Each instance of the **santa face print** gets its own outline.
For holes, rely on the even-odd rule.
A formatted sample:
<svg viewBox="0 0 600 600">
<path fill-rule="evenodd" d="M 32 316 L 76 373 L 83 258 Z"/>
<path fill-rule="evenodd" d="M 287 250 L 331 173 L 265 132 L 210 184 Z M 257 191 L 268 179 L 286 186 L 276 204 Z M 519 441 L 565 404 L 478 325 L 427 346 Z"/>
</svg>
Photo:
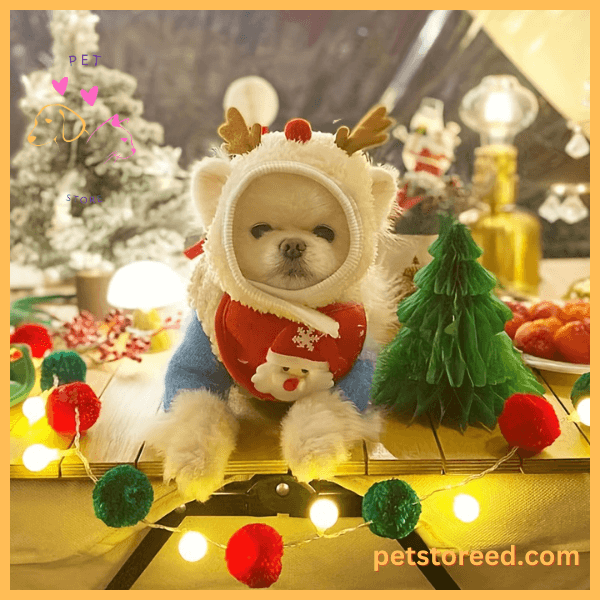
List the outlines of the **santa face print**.
<svg viewBox="0 0 600 600">
<path fill-rule="evenodd" d="M 237 261 L 242 273 L 247 279 L 283 289 L 296 290 L 312 286 L 328 278 L 344 263 L 349 250 L 350 236 L 344 211 L 332 194 L 321 185 L 303 176 L 284 173 L 272 173 L 253 180 L 243 193 L 237 203 L 233 227 L 233 243 Z"/>
</svg>

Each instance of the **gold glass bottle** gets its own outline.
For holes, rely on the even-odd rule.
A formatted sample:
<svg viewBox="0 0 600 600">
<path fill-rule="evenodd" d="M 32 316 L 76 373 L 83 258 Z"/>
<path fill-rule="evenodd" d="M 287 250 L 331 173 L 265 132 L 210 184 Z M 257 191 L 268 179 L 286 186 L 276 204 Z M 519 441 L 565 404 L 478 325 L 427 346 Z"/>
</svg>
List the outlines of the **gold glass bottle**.
<svg viewBox="0 0 600 600">
<path fill-rule="evenodd" d="M 506 144 L 491 144 L 476 149 L 475 171 L 473 181 L 475 194 L 479 191 L 480 199 L 490 207 L 471 228 L 473 239 L 484 250 L 480 262 L 497 277 L 501 286 L 509 292 L 514 292 L 520 295 L 537 296 L 539 284 L 539 265 L 541 257 L 541 224 L 535 216 L 516 207 L 518 176 L 516 172 L 517 149 L 513 146 Z"/>
</svg>

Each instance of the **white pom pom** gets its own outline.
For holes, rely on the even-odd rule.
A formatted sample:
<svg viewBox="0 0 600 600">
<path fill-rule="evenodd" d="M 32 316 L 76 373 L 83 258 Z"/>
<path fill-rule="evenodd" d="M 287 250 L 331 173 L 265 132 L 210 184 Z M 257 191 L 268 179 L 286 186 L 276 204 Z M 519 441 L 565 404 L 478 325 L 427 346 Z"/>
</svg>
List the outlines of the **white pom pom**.
<svg viewBox="0 0 600 600">
<path fill-rule="evenodd" d="M 238 108 L 248 126 L 258 123 L 262 126 L 270 126 L 276 118 L 279 107 L 278 95 L 274 87 L 266 80 L 258 76 L 248 76 L 232 81 L 225 94 L 223 103 L 225 111 L 231 107 Z"/>
</svg>

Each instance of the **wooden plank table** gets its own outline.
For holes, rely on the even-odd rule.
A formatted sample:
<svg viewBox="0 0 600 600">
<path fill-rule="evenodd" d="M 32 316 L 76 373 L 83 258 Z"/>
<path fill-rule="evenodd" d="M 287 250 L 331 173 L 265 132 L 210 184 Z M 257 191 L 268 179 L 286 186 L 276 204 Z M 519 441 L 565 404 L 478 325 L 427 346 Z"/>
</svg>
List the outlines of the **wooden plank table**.
<svg viewBox="0 0 600 600">
<path fill-rule="evenodd" d="M 116 464 L 128 463 L 136 466 L 150 477 L 160 477 L 162 473 L 161 461 L 152 450 L 145 447 L 142 423 L 160 409 L 163 373 L 171 352 L 144 355 L 142 363 L 123 361 L 88 370 L 87 381 L 102 401 L 101 415 L 97 423 L 81 440 L 81 449 L 90 462 L 93 471 L 98 477 Z M 444 426 L 434 429 L 427 418 L 408 426 L 393 417 L 387 417 L 381 442 L 355 446 L 351 460 L 339 466 L 337 476 L 477 473 L 490 467 L 506 454 L 508 447 L 498 428 L 492 431 L 471 427 L 462 433 Z M 590 454 L 589 429 L 568 420 L 573 408 L 569 399 L 570 390 L 577 376 L 536 371 L 546 390 L 546 398 L 553 404 L 561 423 L 561 436 L 552 446 L 533 458 L 521 459 L 517 454 L 498 469 L 498 473 L 566 473 L 589 472 Z M 30 427 L 18 404 L 11 409 L 11 478 L 87 478 L 86 472 L 80 460 L 75 455 L 66 456 L 37 473 L 30 472 L 22 465 L 21 456 L 25 448 L 34 443 L 43 443 L 50 447 L 66 450 L 72 447 L 74 439 L 53 433 L 45 418 Z M 278 474 L 287 473 L 288 467 L 281 454 L 277 435 L 257 435 L 254 426 L 243 422 L 237 447 L 229 462 L 226 475 Z"/>
</svg>

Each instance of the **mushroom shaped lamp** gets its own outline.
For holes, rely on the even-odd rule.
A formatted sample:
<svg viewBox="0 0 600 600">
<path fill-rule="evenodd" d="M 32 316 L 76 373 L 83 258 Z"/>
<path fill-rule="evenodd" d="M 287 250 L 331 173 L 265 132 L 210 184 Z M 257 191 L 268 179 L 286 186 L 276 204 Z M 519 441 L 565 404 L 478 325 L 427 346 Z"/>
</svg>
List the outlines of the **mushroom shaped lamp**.
<svg viewBox="0 0 600 600">
<path fill-rule="evenodd" d="M 156 309 L 177 303 L 185 298 L 185 287 L 179 275 L 163 262 L 145 260 L 131 263 L 117 270 L 111 280 L 108 288 L 107 297 L 108 303 L 117 308 L 133 310 L 133 328 L 145 331 L 155 331 L 161 327 L 161 319 Z M 171 346 L 171 340 L 168 331 L 164 330 L 152 335 L 150 350 L 155 352 L 165 350 Z"/>
</svg>

